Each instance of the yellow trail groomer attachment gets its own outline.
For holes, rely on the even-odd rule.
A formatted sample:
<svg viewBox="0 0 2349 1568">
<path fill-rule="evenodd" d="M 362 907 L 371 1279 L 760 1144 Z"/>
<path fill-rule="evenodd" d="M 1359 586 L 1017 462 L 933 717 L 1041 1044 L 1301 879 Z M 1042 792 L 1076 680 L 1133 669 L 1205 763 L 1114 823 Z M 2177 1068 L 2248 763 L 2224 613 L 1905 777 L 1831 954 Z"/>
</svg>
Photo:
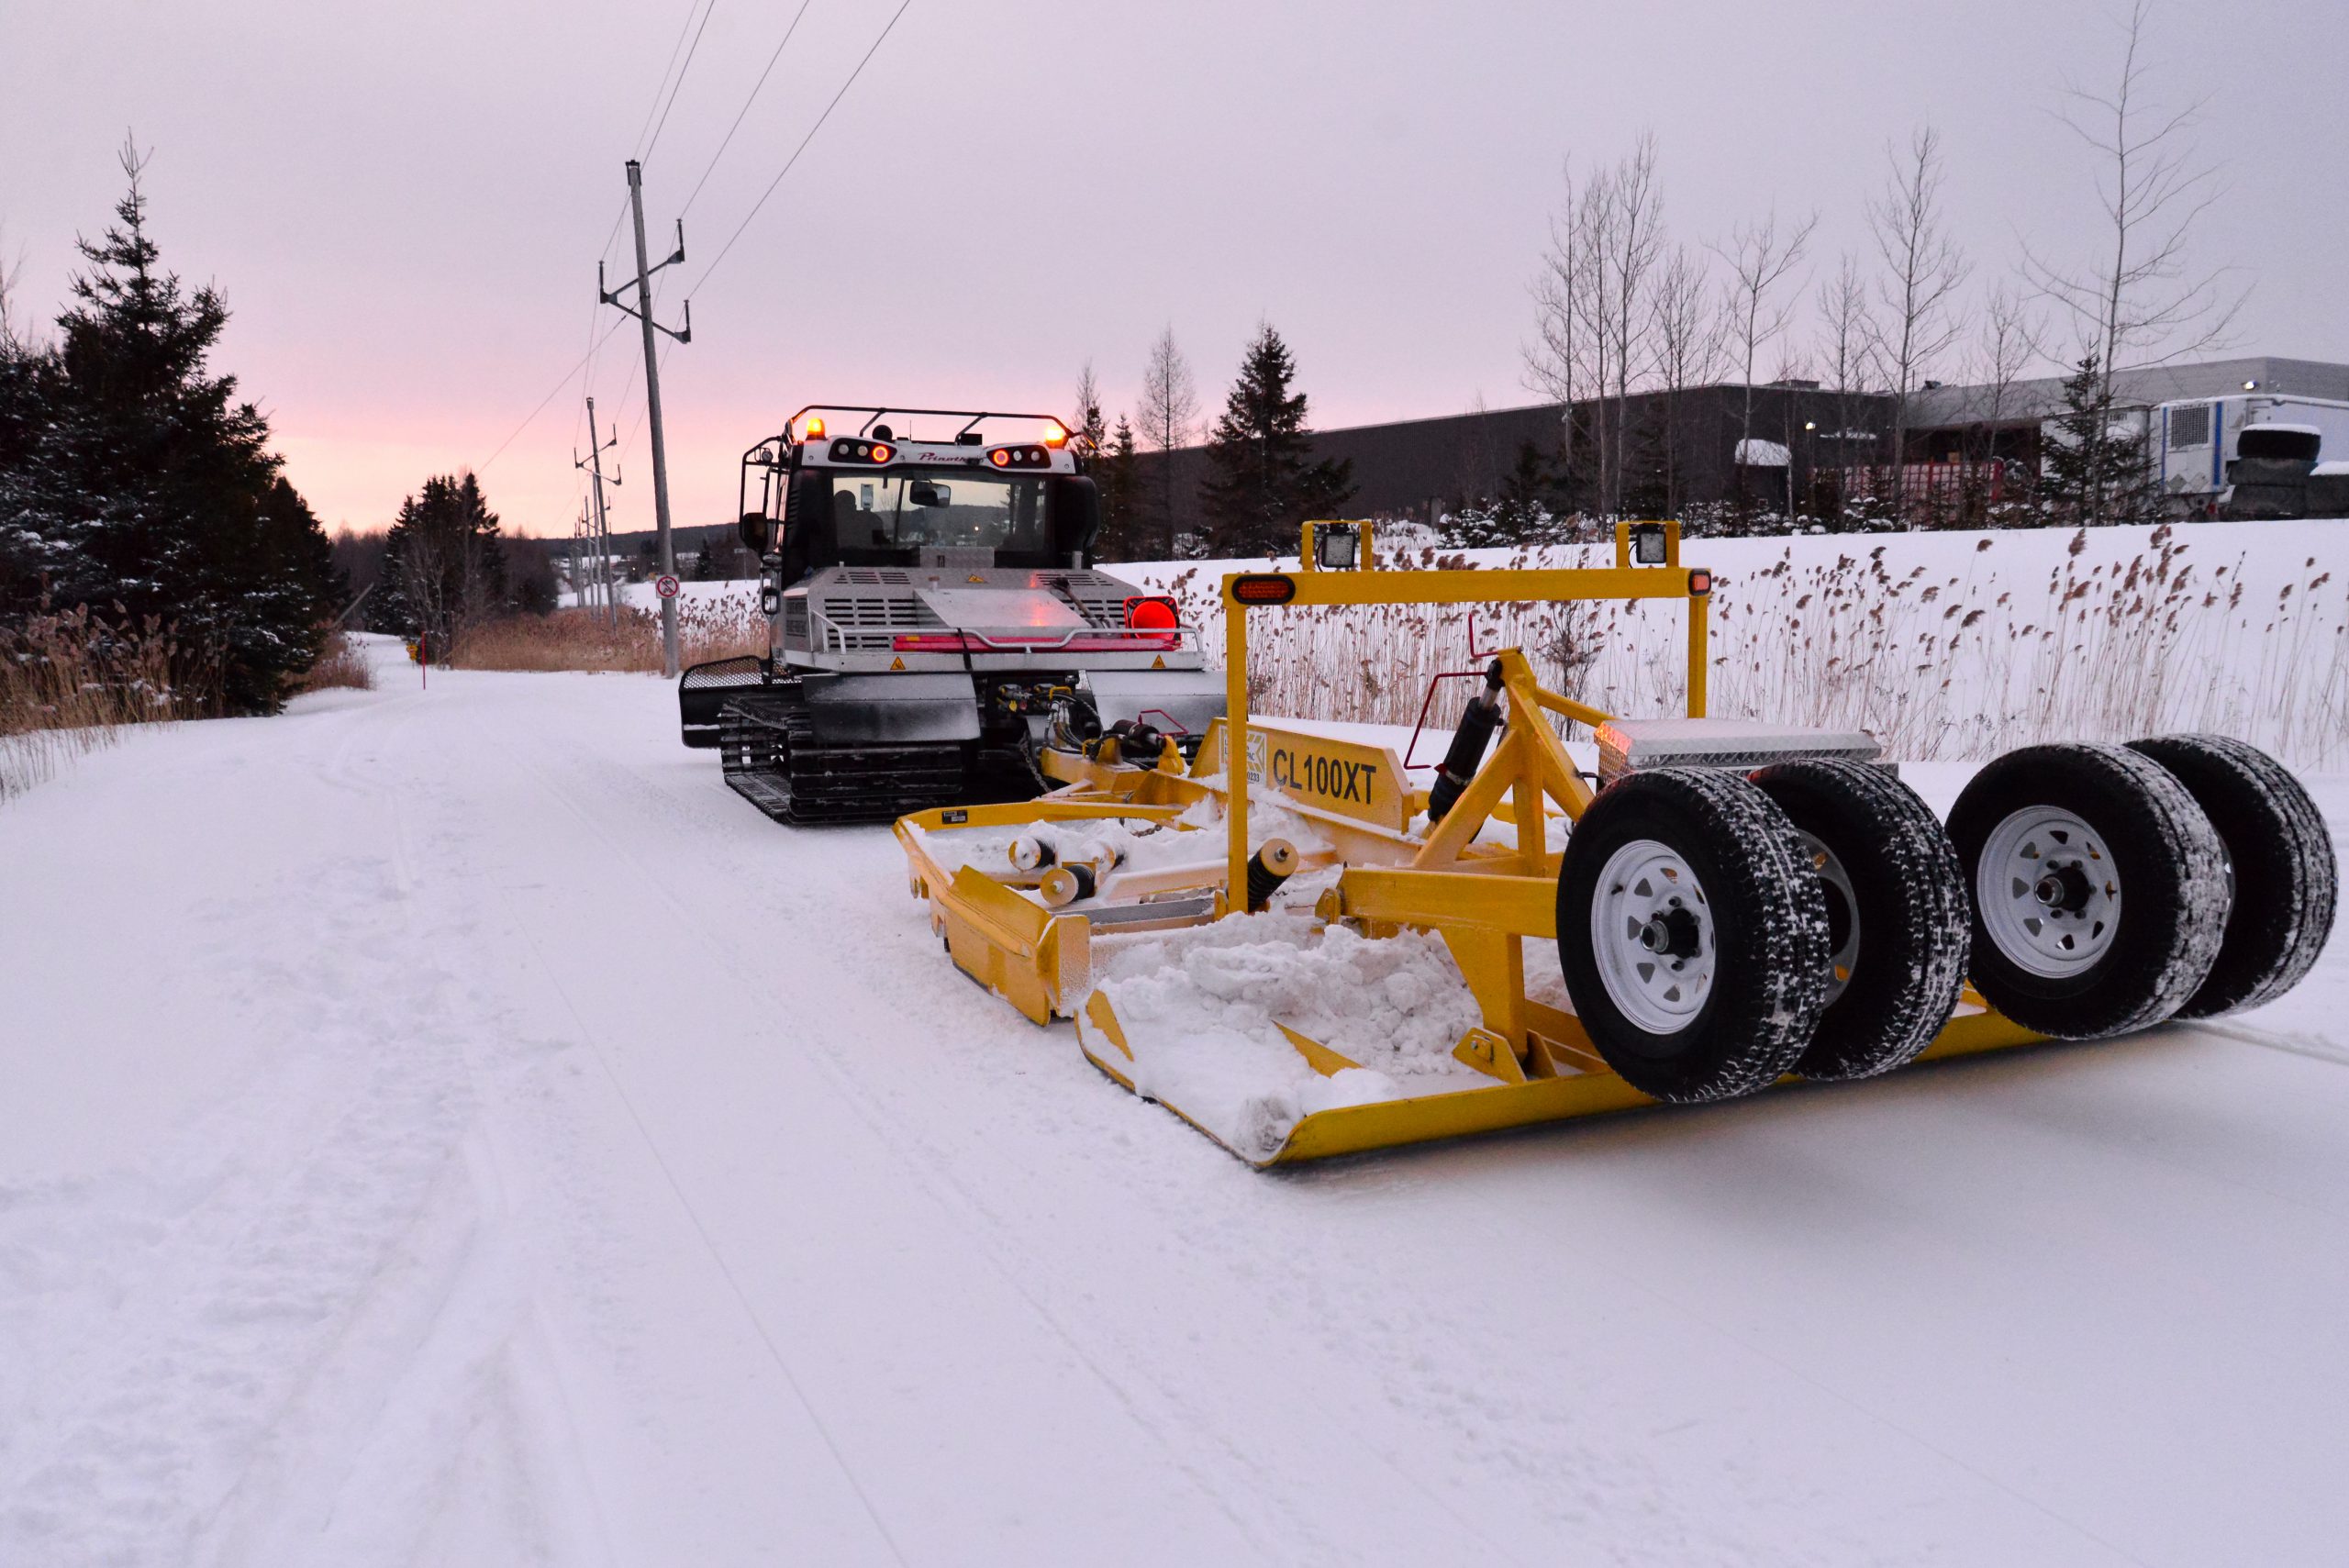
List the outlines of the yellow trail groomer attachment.
<svg viewBox="0 0 2349 1568">
<path fill-rule="evenodd" d="M 1054 745 L 1040 765 L 1063 787 L 1033 802 L 922 811 L 897 822 L 913 884 L 957 965 L 1041 1025 L 1071 1018 L 1085 1057 L 1113 1080 L 1173 1109 L 1246 1161 L 1264 1166 L 1672 1101 L 1724 1099 L 1789 1080 L 1871 1077 L 1913 1061 L 2140 1028 L 2202 998 L 2226 1010 L 2297 981 L 2331 924 L 2330 846 L 2278 827 L 2304 864 L 2290 895 L 2322 908 L 2296 933 L 2227 962 L 2227 888 L 2211 817 L 2298 784 L 2255 751 L 2207 739 L 2032 749 L 1984 770 L 1995 787 L 1961 798 L 1949 832 L 1876 756 L 1869 737 L 1704 717 L 1709 573 L 1682 567 L 1675 524 L 1620 524 L 1611 569 L 1368 571 L 1367 525 L 1308 525 L 1299 572 L 1235 573 L 1223 579 L 1228 707 L 1190 755 L 1163 736 Z M 1246 675 L 1251 616 L 1286 606 L 1676 599 L 1686 607 L 1687 716 L 1626 721 L 1542 687 L 1521 651 L 1494 656 L 1430 789 L 1414 789 L 1391 749 L 1250 719 Z M 2176 759 L 2194 745 L 2248 752 L 2235 796 Z M 1588 726 L 1598 744 L 1597 778 L 1577 770 L 1555 721 Z"/>
</svg>

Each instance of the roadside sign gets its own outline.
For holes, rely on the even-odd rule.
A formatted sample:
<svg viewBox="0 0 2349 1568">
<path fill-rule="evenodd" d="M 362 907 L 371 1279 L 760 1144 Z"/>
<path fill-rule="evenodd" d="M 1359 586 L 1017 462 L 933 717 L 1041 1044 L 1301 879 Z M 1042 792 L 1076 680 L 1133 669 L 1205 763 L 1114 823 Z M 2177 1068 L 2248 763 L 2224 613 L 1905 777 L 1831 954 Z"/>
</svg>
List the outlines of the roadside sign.
<svg viewBox="0 0 2349 1568">
<path fill-rule="evenodd" d="M 657 595 L 664 600 L 676 597 L 680 590 L 679 581 L 674 575 L 663 574 L 656 578 L 654 585 Z"/>
</svg>

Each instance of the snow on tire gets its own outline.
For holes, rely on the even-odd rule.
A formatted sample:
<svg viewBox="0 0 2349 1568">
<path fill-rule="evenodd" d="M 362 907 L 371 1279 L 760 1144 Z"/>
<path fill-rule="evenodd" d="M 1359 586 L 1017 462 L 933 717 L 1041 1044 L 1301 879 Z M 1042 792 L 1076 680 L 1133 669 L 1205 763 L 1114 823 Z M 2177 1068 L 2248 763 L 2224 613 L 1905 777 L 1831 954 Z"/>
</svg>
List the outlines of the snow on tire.
<svg viewBox="0 0 2349 1568">
<path fill-rule="evenodd" d="M 1568 838 L 1557 888 L 1557 933 L 1562 970 L 1577 1014 L 1599 1055 L 1633 1087 L 1660 1100 L 1685 1102 L 1713 1100 L 1761 1089 L 1793 1069 L 1816 1028 L 1830 978 L 1826 903 L 1806 847 L 1783 810 L 1737 773 L 1694 769 L 1662 769 L 1631 774 L 1602 792 Z"/>
<path fill-rule="evenodd" d="M 1829 906 L 1831 980 L 1820 1024 L 1795 1069 L 1807 1079 L 1858 1079 L 1892 1070 L 1917 1058 L 1954 1011 L 1966 966 L 1970 908 L 1957 856 L 1938 819 L 1917 795 L 1885 769 L 1846 761 L 1798 761 L 1765 767 L 1751 776 L 1805 837 Z"/>
<path fill-rule="evenodd" d="M 2220 950 L 2229 911 L 2224 851 L 2209 817 L 2184 787 L 2153 760 L 2118 745 L 2071 743 L 2028 747 L 1995 760 L 1971 780 L 1952 810 L 1948 826 L 1973 897 L 1970 973 L 1989 1004 L 2027 1029 L 2058 1038 L 2092 1040 L 2148 1027 L 2173 1015 L 2203 984 Z"/>
<path fill-rule="evenodd" d="M 2327 940 L 2336 906 L 2337 865 L 2326 825 L 2310 797 L 2292 773 L 2266 753 L 2230 737 L 2188 734 L 2133 741 L 2130 748 L 2162 765 L 2200 806 L 2220 835 L 2229 863 L 2232 895 L 2222 942 L 2208 977 L 2176 1011 L 2183 1018 L 2211 1017 L 2259 1006 L 2283 995 L 2309 973 Z"/>
</svg>

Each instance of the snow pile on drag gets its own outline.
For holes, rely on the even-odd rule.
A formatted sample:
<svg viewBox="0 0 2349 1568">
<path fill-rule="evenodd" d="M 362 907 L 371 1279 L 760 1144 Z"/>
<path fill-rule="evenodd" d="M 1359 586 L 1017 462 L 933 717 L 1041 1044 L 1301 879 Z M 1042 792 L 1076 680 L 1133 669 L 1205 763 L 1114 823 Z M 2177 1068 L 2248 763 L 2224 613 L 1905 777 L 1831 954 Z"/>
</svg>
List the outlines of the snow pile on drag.
<svg viewBox="0 0 2349 1568">
<path fill-rule="evenodd" d="M 1275 1153 L 1302 1116 L 1334 1107 L 1480 1086 L 1491 1081 L 1451 1056 L 1462 1035 L 1481 1022 L 1479 1011 L 1440 938 L 1414 931 L 1370 941 L 1341 927 L 1324 928 L 1278 914 L 1240 917 L 1187 930 L 1120 940 L 1097 937 L 1094 952 L 1098 988 L 1113 1006 L 1135 1059 L 1130 1073 L 1139 1093 L 1171 1105 L 1243 1157 L 1260 1161 Z M 1364 1065 L 1326 1077 L 1315 1073 L 1275 1025 L 1284 1024 Z"/>
</svg>

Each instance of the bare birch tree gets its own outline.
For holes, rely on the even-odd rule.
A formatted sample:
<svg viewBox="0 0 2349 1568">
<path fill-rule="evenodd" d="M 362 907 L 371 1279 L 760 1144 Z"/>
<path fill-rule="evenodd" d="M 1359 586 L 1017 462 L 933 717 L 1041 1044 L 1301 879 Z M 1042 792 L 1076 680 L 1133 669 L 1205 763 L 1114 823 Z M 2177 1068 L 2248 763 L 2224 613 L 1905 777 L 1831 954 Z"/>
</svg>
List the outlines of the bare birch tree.
<svg viewBox="0 0 2349 1568">
<path fill-rule="evenodd" d="M 1975 347 L 1968 356 L 1966 376 L 1974 389 L 1968 414 L 1976 423 L 1993 428 L 2022 414 L 2015 386 L 2044 355 L 2045 324 L 2019 291 L 2003 283 L 1992 287 L 1985 297 Z"/>
<path fill-rule="evenodd" d="M 1577 186 L 1570 159 L 1564 172 L 1564 195 L 1550 219 L 1550 240 L 1532 286 L 1536 307 L 1536 340 L 1526 349 L 1528 384 L 1562 406 L 1561 461 L 1568 473 L 1577 466 L 1575 406 L 1594 387 L 1603 393 L 1607 359 L 1607 338 L 1591 324 L 1604 257 L 1588 240 L 1586 207 L 1596 204 L 1589 192 Z M 1598 505 L 1603 509 L 1607 455 L 1603 406 L 1594 410 Z"/>
<path fill-rule="evenodd" d="M 1196 425 L 1197 400 L 1193 376 L 1169 325 L 1152 346 L 1144 374 L 1140 419 L 1145 447 L 1161 453 L 1159 501 L 1163 508 L 1167 559 L 1174 559 L 1176 552 L 1176 507 L 1177 484 L 1175 452 L 1191 441 Z"/>
<path fill-rule="evenodd" d="M 1817 355 L 1833 401 L 1835 428 L 1826 438 L 1837 473 L 1833 494 L 1839 513 L 1847 499 L 1852 474 L 1858 458 L 1876 459 L 1872 439 L 1865 453 L 1856 450 L 1858 398 L 1875 373 L 1877 333 L 1865 279 L 1856 258 L 1847 251 L 1841 256 L 1836 272 L 1820 284 L 1813 302 L 1819 330 Z"/>
<path fill-rule="evenodd" d="M 2068 83 L 2063 122 L 2095 153 L 2101 165 L 2096 185 L 2106 225 L 2102 256 L 2071 266 L 2060 265 L 2025 246 L 2024 274 L 2071 319 L 2081 349 L 2096 353 L 2105 398 L 2110 399 L 2117 371 L 2155 365 L 2224 347 L 2248 292 L 2229 286 L 2230 267 L 2200 268 L 2189 260 L 2192 231 L 2220 195 L 2217 170 L 2197 160 L 2190 138 L 2201 101 L 2170 111 L 2151 102 L 2147 46 L 2151 0 L 2136 0 L 2126 20 L 2118 78 L 2110 88 L 2097 92 Z"/>
<path fill-rule="evenodd" d="M 1744 389 L 1741 418 L 1741 456 L 1753 437 L 1755 368 L 1764 350 L 1784 335 L 1792 319 L 1793 303 L 1782 297 L 1788 281 L 1804 258 L 1819 217 L 1815 212 L 1782 226 L 1775 206 L 1760 222 L 1739 227 L 1729 239 L 1710 246 L 1731 269 L 1724 312 L 1727 341 L 1737 357 Z"/>
<path fill-rule="evenodd" d="M 1653 132 L 1646 132 L 1615 171 L 1609 183 L 1610 200 L 1595 236 L 1605 247 L 1611 261 L 1602 304 L 1612 337 L 1615 399 L 1613 489 L 1605 507 L 1610 517 L 1621 514 L 1628 459 L 1629 398 L 1634 379 L 1650 357 L 1654 317 L 1647 304 L 1652 277 L 1663 241 L 1663 199 L 1656 175 L 1655 140 Z"/>
<path fill-rule="evenodd" d="M 1904 519 L 1909 401 L 1927 370 L 1954 344 L 1964 327 L 1954 303 L 1971 266 L 1947 229 L 1940 206 L 1943 173 L 1938 133 L 1929 125 L 1914 131 L 1906 152 L 1888 149 L 1889 171 L 1885 189 L 1867 204 L 1866 217 L 1884 270 L 1878 279 L 1878 301 L 1884 308 L 1878 354 L 1893 401 L 1889 466 L 1894 517 Z"/>
<path fill-rule="evenodd" d="M 1702 255 L 1676 245 L 1661 266 L 1652 298 L 1656 376 L 1664 398 L 1665 487 L 1667 510 L 1678 517 L 1683 503 L 1682 394 L 1712 382 L 1720 368 L 1723 325 L 1713 306 L 1710 282 Z"/>
<path fill-rule="evenodd" d="M 1578 395 L 1596 395 L 1593 436 L 1598 453 L 1596 503 L 1602 514 L 1620 511 L 1628 449 L 1628 396 L 1648 370 L 1653 323 L 1649 296 L 1664 238 L 1663 207 L 1653 135 L 1649 133 L 1612 169 L 1600 172 L 1577 190 L 1569 171 L 1565 200 L 1552 218 L 1552 241 L 1536 279 L 1537 341 L 1527 351 L 1530 382 L 1571 409 Z M 1565 450 L 1572 456 L 1571 424 Z"/>
<path fill-rule="evenodd" d="M 2003 282 L 1993 286 L 1983 298 L 1975 339 L 1965 357 L 1965 374 L 1970 390 L 1965 409 L 1968 510 L 1988 522 L 1987 509 L 1999 495 L 2010 502 L 2022 497 L 2008 486 L 1997 449 L 2003 426 L 2028 414 L 2016 388 L 2028 371 L 2043 357 L 2045 326 L 2021 291 Z M 2021 475 L 2024 494 L 2032 488 L 2032 475 Z"/>
</svg>

